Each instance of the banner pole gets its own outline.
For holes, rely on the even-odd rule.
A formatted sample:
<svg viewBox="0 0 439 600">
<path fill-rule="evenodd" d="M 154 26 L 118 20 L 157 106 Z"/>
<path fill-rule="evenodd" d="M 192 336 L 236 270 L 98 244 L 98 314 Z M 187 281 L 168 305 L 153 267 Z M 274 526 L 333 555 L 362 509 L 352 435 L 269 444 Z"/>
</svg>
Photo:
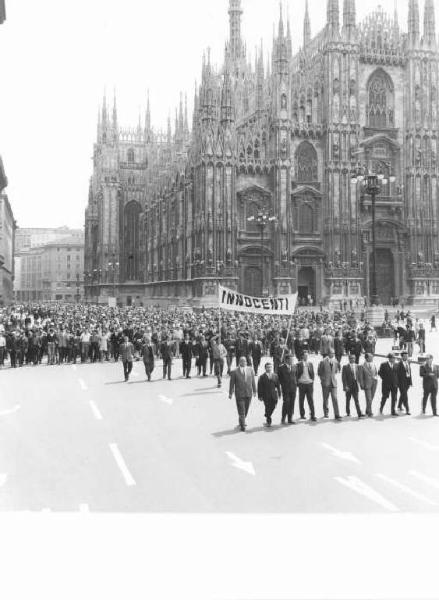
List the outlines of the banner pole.
<svg viewBox="0 0 439 600">
<path fill-rule="evenodd" d="M 293 318 L 295 313 L 296 307 L 296 306 L 295 306 L 292 312 L 289 325 L 287 336 L 285 344 L 285 348 L 287 348 L 288 350 L 288 341 L 290 336 Z M 283 362 L 284 358 L 285 349 L 282 351 L 281 362 Z M 296 305 L 297 305 L 297 299 L 296 301 Z"/>
</svg>

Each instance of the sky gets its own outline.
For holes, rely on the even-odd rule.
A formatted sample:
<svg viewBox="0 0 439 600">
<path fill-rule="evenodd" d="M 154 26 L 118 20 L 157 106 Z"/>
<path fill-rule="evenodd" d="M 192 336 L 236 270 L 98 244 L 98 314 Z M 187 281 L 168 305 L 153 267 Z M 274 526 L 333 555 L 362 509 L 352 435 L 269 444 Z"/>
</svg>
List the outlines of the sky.
<svg viewBox="0 0 439 600">
<path fill-rule="evenodd" d="M 203 51 L 210 46 L 213 64 L 221 64 L 228 33 L 228 0 L 6 0 L 7 20 L 0 27 L 1 82 L 0 95 L 0 150 L 9 184 L 6 190 L 19 227 L 83 227 L 92 165 L 93 146 L 96 136 L 97 114 L 105 89 L 110 103 L 116 89 L 119 123 L 123 126 L 137 125 L 140 110 L 143 119 L 149 89 L 154 128 L 165 128 L 169 110 L 174 115 L 181 91 L 188 94 L 189 108 L 191 112 L 195 81 L 200 80 Z M 251 55 L 262 38 L 265 50 L 271 49 L 273 26 L 279 20 L 279 0 L 243 0 L 242 34 Z M 294 49 L 301 45 L 305 0 L 283 0 L 284 13 L 290 15 Z M 317 33 L 326 23 L 326 0 L 309 0 L 312 34 Z M 357 18 L 361 19 L 379 5 L 393 15 L 394 0 L 357 0 Z M 408 0 L 398 0 L 399 19 L 405 30 Z"/>
</svg>

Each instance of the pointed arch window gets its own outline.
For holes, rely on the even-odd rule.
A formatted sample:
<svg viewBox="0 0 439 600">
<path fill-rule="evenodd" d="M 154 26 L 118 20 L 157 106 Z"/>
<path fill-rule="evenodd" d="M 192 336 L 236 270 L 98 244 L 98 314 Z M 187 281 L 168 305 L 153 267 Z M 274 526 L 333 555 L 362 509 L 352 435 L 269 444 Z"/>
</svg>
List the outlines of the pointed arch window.
<svg viewBox="0 0 439 600">
<path fill-rule="evenodd" d="M 310 183 L 318 180 L 318 162 L 317 153 L 313 145 L 308 142 L 302 142 L 297 149 L 296 155 L 297 183 Z"/>
<path fill-rule="evenodd" d="M 394 128 L 394 88 L 391 78 L 383 70 L 379 69 L 370 78 L 368 86 L 368 104 L 367 108 L 368 126 L 376 128 Z"/>
<path fill-rule="evenodd" d="M 134 150 L 131 148 L 130 148 L 127 153 L 127 159 L 130 163 L 134 162 L 135 157 Z"/>
<path fill-rule="evenodd" d="M 312 234 L 314 230 L 314 211 L 311 205 L 305 202 L 300 208 L 299 215 L 299 234 Z"/>
</svg>

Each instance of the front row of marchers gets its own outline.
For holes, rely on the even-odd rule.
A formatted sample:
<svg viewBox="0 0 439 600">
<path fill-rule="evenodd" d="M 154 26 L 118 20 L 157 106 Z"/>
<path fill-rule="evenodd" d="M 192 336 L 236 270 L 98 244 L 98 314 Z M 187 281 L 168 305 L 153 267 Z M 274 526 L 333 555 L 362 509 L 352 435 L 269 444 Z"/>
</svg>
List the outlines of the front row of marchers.
<svg viewBox="0 0 439 600">
<path fill-rule="evenodd" d="M 252 397 L 257 395 L 260 401 L 264 402 L 265 408 L 266 428 L 271 426 L 273 413 L 280 398 L 283 399 L 281 424 L 292 424 L 297 388 L 299 392 L 299 405 L 300 419 L 305 420 L 305 398 L 308 405 L 311 421 L 316 421 L 314 402 L 314 386 L 315 376 L 313 364 L 309 360 L 308 353 L 304 352 L 301 361 L 295 364 L 291 355 L 287 354 L 277 373 L 272 372 L 272 363 L 265 363 L 265 372 L 260 377 L 256 386 L 255 375 L 252 367 L 247 366 L 245 356 L 240 359 L 238 367 L 231 373 L 229 393 L 229 398 L 235 395 L 239 419 L 239 427 L 244 432 L 246 428 L 246 420 Z M 398 416 L 397 408 L 410 416 L 408 391 L 412 384 L 412 374 L 407 352 L 403 352 L 400 361 L 396 361 L 395 355 L 391 352 L 377 370 L 372 355 L 367 353 L 363 365 L 356 364 L 355 355 L 349 355 L 349 363 L 342 367 L 341 376 L 346 404 L 346 416 L 350 416 L 351 401 L 353 399 L 358 418 L 373 417 L 372 405 L 377 387 L 378 377 L 382 379 L 382 396 L 380 406 L 381 416 L 389 396 L 391 400 L 391 416 Z M 330 396 L 336 421 L 341 420 L 337 394 L 338 384 L 336 376 L 340 371 L 340 365 L 334 356 L 334 351 L 330 349 L 328 355 L 319 363 L 317 374 L 320 379 L 322 389 L 324 418 L 329 418 L 329 408 L 328 401 Z M 433 357 L 428 354 L 426 363 L 421 365 L 419 373 L 423 380 L 423 396 L 422 411 L 424 415 L 429 397 L 433 415 L 437 416 L 436 400 L 438 388 L 439 367 L 432 363 Z M 359 395 L 360 389 L 364 391 L 366 407 L 365 414 L 361 411 Z"/>
</svg>

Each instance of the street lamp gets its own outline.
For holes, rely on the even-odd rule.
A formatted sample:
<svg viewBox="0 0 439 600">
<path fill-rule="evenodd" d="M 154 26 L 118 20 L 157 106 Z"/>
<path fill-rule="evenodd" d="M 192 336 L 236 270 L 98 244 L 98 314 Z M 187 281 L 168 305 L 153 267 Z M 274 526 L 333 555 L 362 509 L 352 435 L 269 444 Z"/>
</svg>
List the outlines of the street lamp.
<svg viewBox="0 0 439 600">
<path fill-rule="evenodd" d="M 271 223 L 276 222 L 276 216 L 271 216 L 266 208 L 261 208 L 263 209 L 258 210 L 257 214 L 249 217 L 247 219 L 248 222 L 253 222 L 260 228 L 261 234 L 261 296 L 264 296 L 264 231 L 267 226 Z"/>
<path fill-rule="evenodd" d="M 354 183 L 359 183 L 365 193 L 371 196 L 372 210 L 372 252 L 371 279 L 370 302 L 372 306 L 379 306 L 379 299 L 377 285 L 376 254 L 376 198 L 382 190 L 382 186 L 387 185 L 388 181 L 392 183 L 396 182 L 393 174 L 390 174 L 387 180 L 381 167 L 377 173 L 374 173 L 366 166 L 359 165 L 352 171 L 351 181 Z M 387 163 L 383 163 L 387 167 L 391 166 Z"/>
</svg>

